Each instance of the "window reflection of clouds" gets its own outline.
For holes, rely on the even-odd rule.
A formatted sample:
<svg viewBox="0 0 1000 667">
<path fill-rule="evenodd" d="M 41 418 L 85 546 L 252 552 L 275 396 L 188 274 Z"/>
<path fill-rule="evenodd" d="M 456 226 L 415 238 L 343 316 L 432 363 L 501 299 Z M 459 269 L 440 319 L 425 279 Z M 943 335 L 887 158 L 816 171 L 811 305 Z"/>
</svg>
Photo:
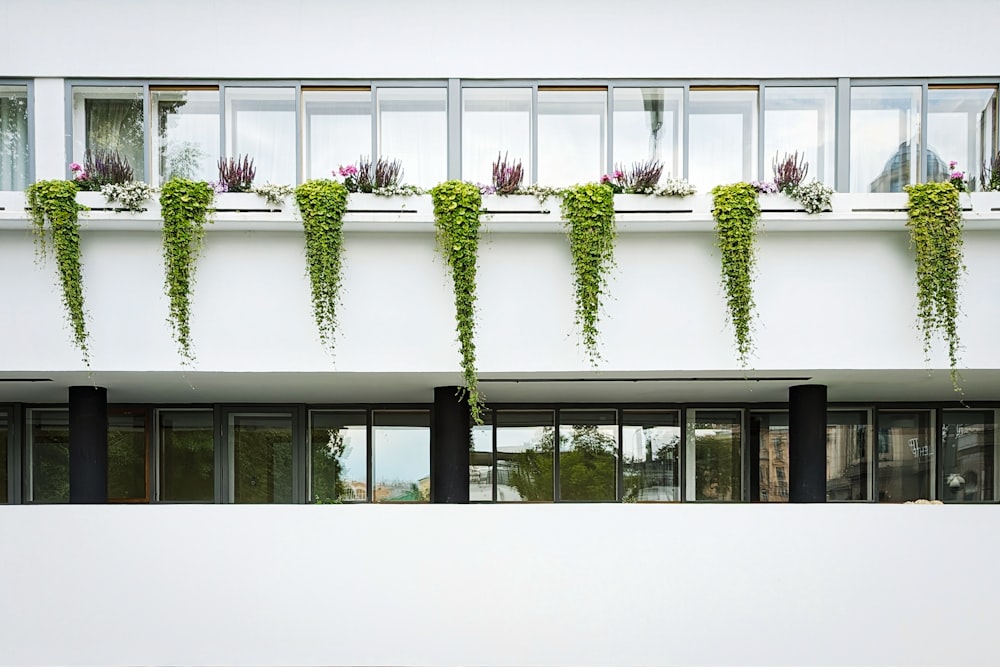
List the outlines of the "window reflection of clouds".
<svg viewBox="0 0 1000 667">
<path fill-rule="evenodd" d="M 379 156 L 401 161 L 404 171 L 403 182 L 429 188 L 447 179 L 447 88 L 379 88 L 377 93 Z"/>
<path fill-rule="evenodd" d="M 691 90 L 689 94 L 689 180 L 702 191 L 707 191 L 717 185 L 755 179 L 757 168 L 757 90 Z"/>
<path fill-rule="evenodd" d="M 597 181 L 606 168 L 607 90 L 545 90 L 539 89 L 538 97 L 538 182 L 549 186 L 563 186 Z"/>
<path fill-rule="evenodd" d="M 682 177 L 682 120 L 683 90 L 679 88 L 615 88 L 613 92 L 614 100 L 614 164 L 627 167 L 635 162 L 657 159 L 664 164 L 664 176 Z"/>
<path fill-rule="evenodd" d="M 157 156 L 158 180 L 162 183 L 174 176 L 208 181 L 218 179 L 217 163 L 220 143 L 219 92 L 215 90 L 160 91 L 153 89 L 151 94 L 154 111 L 154 151 Z"/>
<path fill-rule="evenodd" d="M 492 182 L 492 165 L 499 155 L 507 154 L 509 164 L 521 160 L 524 171 L 524 184 L 531 183 L 530 163 L 531 159 L 530 133 L 531 127 L 531 88 L 467 88 L 462 91 L 463 112 L 462 117 L 462 166 L 463 178 L 468 181 L 488 184 Z"/>
<path fill-rule="evenodd" d="M 920 88 L 916 86 L 891 86 L 887 87 L 856 87 L 851 89 L 851 111 L 850 164 L 852 192 L 901 192 L 904 185 L 915 182 L 919 146 Z"/>
<path fill-rule="evenodd" d="M 380 484 L 391 485 L 398 483 L 409 485 L 416 485 L 430 475 L 430 439 L 429 416 L 426 412 L 374 412 L 373 417 L 373 478 L 377 488 Z M 378 491 L 376 487 L 376 500 L 378 500 Z"/>
<path fill-rule="evenodd" d="M 371 115 L 372 103 L 370 90 L 302 90 L 303 125 L 306 138 L 304 143 L 305 157 L 305 179 L 320 178 L 330 178 L 333 170 L 342 165 L 355 163 L 363 156 L 370 156 L 372 151 L 371 136 Z"/>
<path fill-rule="evenodd" d="M 817 179 L 830 186 L 834 184 L 835 114 L 836 90 L 831 87 L 766 87 L 764 94 L 764 176 L 770 177 L 773 171 L 772 162 L 777 153 L 779 161 L 785 154 L 800 153 L 810 165 L 807 180 Z"/>
</svg>

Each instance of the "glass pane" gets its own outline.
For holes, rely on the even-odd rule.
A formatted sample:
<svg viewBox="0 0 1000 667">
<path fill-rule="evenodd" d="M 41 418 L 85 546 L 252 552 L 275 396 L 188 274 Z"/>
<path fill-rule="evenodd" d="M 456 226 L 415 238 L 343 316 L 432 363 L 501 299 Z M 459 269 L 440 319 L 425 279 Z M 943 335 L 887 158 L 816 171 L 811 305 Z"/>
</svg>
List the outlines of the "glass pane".
<svg viewBox="0 0 1000 667">
<path fill-rule="evenodd" d="M 788 447 L 789 443 L 788 422 L 788 414 L 784 412 L 774 413 L 753 413 L 751 417 L 751 444 L 756 437 L 758 443 L 759 457 L 759 474 L 760 494 L 759 498 L 761 502 L 787 502 L 789 494 L 788 473 Z"/>
<path fill-rule="evenodd" d="M 867 453 L 869 438 L 869 416 L 867 411 L 832 411 L 827 414 L 827 497 L 828 501 L 863 501 L 869 499 L 869 478 Z"/>
<path fill-rule="evenodd" d="M 493 436 L 492 413 L 486 409 L 483 413 L 483 425 L 473 425 L 470 458 L 470 501 L 493 501 Z"/>
<path fill-rule="evenodd" d="M 116 151 L 124 157 L 133 170 L 135 180 L 144 181 L 144 138 L 143 89 L 139 87 L 73 87 L 73 161 L 84 164 L 87 152 L 93 154 L 97 151 Z"/>
<path fill-rule="evenodd" d="M 981 411 L 957 410 L 943 412 L 942 492 L 938 498 L 946 502 L 989 502 L 995 500 L 996 469 L 995 465 L 997 452 L 995 411 L 989 410 Z"/>
<path fill-rule="evenodd" d="M 742 465 L 741 458 L 741 414 L 737 411 L 719 411 L 693 410 L 688 413 L 687 427 L 689 480 L 687 494 L 689 500 L 724 501 L 741 500 Z"/>
<path fill-rule="evenodd" d="M 195 411 L 171 411 L 160 411 L 158 415 L 159 424 L 158 437 L 160 457 L 159 461 L 160 501 L 186 501 L 213 502 L 215 498 L 215 466 L 213 424 L 213 413 L 207 410 Z"/>
<path fill-rule="evenodd" d="M 974 179 L 974 186 L 978 181 L 979 173 L 984 159 L 994 153 L 993 131 L 996 115 L 996 87 L 988 88 L 928 89 L 927 140 L 928 141 L 926 182 L 939 182 L 948 180 L 952 170 L 948 167 L 951 161 L 957 162 L 956 170 L 966 172 L 966 178 Z"/>
<path fill-rule="evenodd" d="M 538 183 L 548 186 L 566 186 L 579 183 L 596 182 L 606 170 L 607 90 L 538 90 Z"/>
<path fill-rule="evenodd" d="M 29 162 L 28 127 L 28 106 L 26 86 L 14 86 L 0 85 L 0 190 L 15 191 L 24 190 L 28 185 Z"/>
<path fill-rule="evenodd" d="M 757 166 L 757 129 L 758 90 L 729 89 L 725 90 L 691 90 L 689 94 L 689 180 L 698 187 L 699 192 L 708 192 L 717 185 L 753 180 L 756 176 Z"/>
<path fill-rule="evenodd" d="M 524 171 L 524 185 L 531 183 L 530 164 L 531 88 L 467 88 L 462 91 L 463 114 L 462 119 L 463 147 L 462 170 L 464 180 L 475 183 L 492 184 L 492 165 L 500 155 L 506 155 L 509 164 L 520 160 Z"/>
<path fill-rule="evenodd" d="M 560 501 L 616 501 L 617 482 L 618 436 L 617 420 L 615 411 L 565 410 L 560 412 L 559 457 L 560 470 L 559 477 Z"/>
<path fill-rule="evenodd" d="M 324 503 L 367 500 L 367 468 L 368 446 L 367 415 L 364 411 L 315 411 L 311 413 L 310 438 L 311 466 L 311 500 Z"/>
<path fill-rule="evenodd" d="M 68 410 L 28 410 L 28 446 L 30 453 L 31 501 L 41 503 L 64 503 L 69 501 L 69 441 Z"/>
<path fill-rule="evenodd" d="M 293 470 L 292 459 L 292 443 L 293 437 L 292 416 L 285 414 L 232 414 L 229 418 L 229 442 L 232 459 L 232 473 L 233 503 L 291 503 Z"/>
<path fill-rule="evenodd" d="M 497 432 L 496 437 L 496 480 L 498 501 L 552 501 L 554 492 L 554 467 L 553 462 L 555 430 L 554 413 L 550 411 L 497 411 L 495 415 Z"/>
<path fill-rule="evenodd" d="M 148 500 L 148 484 L 146 418 L 144 412 L 135 414 L 116 414 L 108 416 L 108 499 L 112 501 L 117 500 Z"/>
<path fill-rule="evenodd" d="M 923 499 L 933 499 L 933 485 L 935 458 L 931 417 L 930 411 L 895 412 L 880 411 L 878 415 L 878 478 L 879 502 L 902 502 Z"/>
<path fill-rule="evenodd" d="M 636 162 L 657 159 L 664 165 L 664 176 L 682 177 L 683 90 L 679 88 L 615 88 L 613 92 L 614 100 L 614 122 L 613 163 L 627 167 Z"/>
<path fill-rule="evenodd" d="M 403 182 L 425 188 L 429 188 L 447 179 L 447 90 L 443 88 L 382 88 L 377 90 L 379 156 L 389 159 L 400 160 L 403 168 Z"/>
<path fill-rule="evenodd" d="M 0 504 L 5 504 L 9 502 L 8 465 L 9 429 L 9 421 L 7 413 L 0 411 Z"/>
<path fill-rule="evenodd" d="M 851 89 L 851 148 L 850 167 L 852 192 L 902 192 L 904 186 L 915 182 L 919 155 L 920 86 L 896 86 L 892 87 L 855 87 Z"/>
<path fill-rule="evenodd" d="M 291 88 L 230 88 L 225 90 L 226 112 L 226 157 L 248 156 L 254 161 L 256 186 L 266 183 L 283 184 L 294 184 L 296 180 L 296 156 L 297 152 L 295 106 L 295 90 Z"/>
<path fill-rule="evenodd" d="M 430 498 L 430 424 L 428 411 L 373 412 L 373 455 L 374 501 L 379 502 L 428 502 Z"/>
<path fill-rule="evenodd" d="M 368 156 L 372 153 L 371 132 L 372 99 L 370 90 L 302 90 L 303 125 L 305 136 L 305 179 L 331 178 L 332 171 L 343 165 L 354 164 L 363 156 Z"/>
<path fill-rule="evenodd" d="M 624 479 L 623 498 L 624 502 L 680 501 L 680 482 L 679 453 L 681 434 L 679 413 L 675 411 L 651 411 L 647 412 L 625 411 L 623 415 L 623 447 Z"/>
<path fill-rule="evenodd" d="M 835 182 L 835 110 L 836 90 L 832 87 L 766 87 L 764 95 L 764 148 L 765 172 L 764 176 L 770 178 L 773 173 L 771 164 L 776 156 L 780 161 L 786 153 L 804 155 L 809 167 L 806 181 L 818 180 L 830 186 Z"/>
<path fill-rule="evenodd" d="M 220 139 L 219 94 L 218 90 L 159 90 L 153 89 L 151 93 L 151 106 L 154 119 L 154 153 L 158 179 L 160 184 L 176 176 L 195 180 L 212 181 L 217 180 Z"/>
</svg>

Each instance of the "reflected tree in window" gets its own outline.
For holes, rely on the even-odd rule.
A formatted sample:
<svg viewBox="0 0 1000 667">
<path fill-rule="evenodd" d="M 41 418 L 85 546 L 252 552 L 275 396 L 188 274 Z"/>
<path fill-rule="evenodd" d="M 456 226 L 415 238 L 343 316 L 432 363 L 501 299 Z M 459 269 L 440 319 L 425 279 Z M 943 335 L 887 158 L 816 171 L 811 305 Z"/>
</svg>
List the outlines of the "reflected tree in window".
<svg viewBox="0 0 1000 667">
<path fill-rule="evenodd" d="M 313 493 L 315 501 L 326 503 L 355 498 L 354 494 L 345 482 L 343 472 L 343 460 L 348 447 L 341 429 L 315 429 L 313 433 L 312 461 Z"/>
<path fill-rule="evenodd" d="M 615 438 L 601 431 L 599 425 L 575 425 L 567 429 L 570 435 L 564 435 L 560 455 L 560 497 L 564 500 L 614 500 L 616 492 L 617 443 Z M 508 482 L 525 501 L 549 501 L 553 499 L 554 480 L 553 459 L 555 448 L 555 430 L 547 427 L 540 438 L 522 452 L 510 455 L 510 470 Z"/>
</svg>

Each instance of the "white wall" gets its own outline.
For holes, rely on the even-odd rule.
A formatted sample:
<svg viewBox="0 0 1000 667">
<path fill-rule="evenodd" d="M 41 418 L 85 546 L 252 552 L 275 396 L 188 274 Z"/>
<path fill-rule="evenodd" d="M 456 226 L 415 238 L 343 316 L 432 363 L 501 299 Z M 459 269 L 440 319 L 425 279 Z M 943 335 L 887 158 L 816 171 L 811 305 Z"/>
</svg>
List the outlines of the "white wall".
<svg viewBox="0 0 1000 667">
<path fill-rule="evenodd" d="M 995 26 L 1000 17 L 1000 5 L 993 0 L 965 0 L 958 9 L 936 0 L 842 0 L 835 2 L 772 0 L 766 2 L 629 0 L 611 3 L 600 0 L 564 2 L 458 0 L 339 2 L 320 0 L 160 0 L 143 2 L 140 10 L 133 0 L 50 0 L 41 15 L 36 2 L 1 1 L 0 76 L 276 78 L 511 78 L 647 77 L 664 78 L 725 77 L 769 77 L 994 76 Z"/>
<path fill-rule="evenodd" d="M 995 560 L 1000 544 L 993 506 L 535 505 L 531 506 L 257 506 L 27 506 L 0 508 L 0 532 L 4 537 L 0 589 L 0 665 L 493 665 L 675 665 L 679 666 L 930 665 L 995 666 L 995 611 L 1000 589 Z"/>
</svg>

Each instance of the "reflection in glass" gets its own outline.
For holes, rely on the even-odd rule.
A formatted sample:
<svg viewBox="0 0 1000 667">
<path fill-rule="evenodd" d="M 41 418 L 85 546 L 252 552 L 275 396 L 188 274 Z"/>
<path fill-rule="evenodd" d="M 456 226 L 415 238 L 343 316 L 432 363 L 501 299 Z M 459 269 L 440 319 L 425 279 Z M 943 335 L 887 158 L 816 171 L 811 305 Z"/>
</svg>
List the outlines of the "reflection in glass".
<svg viewBox="0 0 1000 667">
<path fill-rule="evenodd" d="M 687 422 L 688 462 L 689 480 L 687 494 L 688 500 L 722 501 L 740 500 L 742 492 L 741 444 L 742 440 L 741 413 L 737 411 L 725 411 L 693 410 L 688 412 Z"/>
<path fill-rule="evenodd" d="M 756 412 L 751 414 L 751 444 L 756 437 L 759 454 L 759 477 L 760 493 L 759 498 L 761 502 L 788 502 L 789 493 L 788 464 L 789 431 L 788 430 L 788 412 Z"/>
<path fill-rule="evenodd" d="M 428 411 L 375 411 L 373 415 L 373 458 L 374 502 L 428 502 L 430 498 L 430 424 Z"/>
<path fill-rule="evenodd" d="M 554 492 L 554 467 L 553 463 L 555 431 L 553 411 L 496 411 L 495 415 L 496 423 L 496 480 L 498 501 L 552 501 Z"/>
<path fill-rule="evenodd" d="M 827 465 L 827 501 L 863 501 L 869 499 L 869 464 L 867 453 L 869 446 L 869 416 L 867 411 L 829 411 L 827 415 Z"/>
<path fill-rule="evenodd" d="M 116 151 L 124 157 L 133 170 L 135 180 L 144 180 L 144 138 L 143 89 L 139 87 L 73 87 L 73 160 L 83 165 L 87 153 L 94 154 L 98 151 Z"/>
<path fill-rule="evenodd" d="M 928 151 L 926 182 L 939 182 L 948 180 L 950 175 L 949 162 L 957 162 L 956 170 L 966 172 L 966 177 L 972 179 L 973 189 L 977 189 L 979 172 L 984 159 L 994 154 L 994 130 L 997 120 L 997 88 L 933 88 L 928 89 L 927 132 Z"/>
<path fill-rule="evenodd" d="M 30 455 L 31 501 L 39 503 L 64 503 L 69 501 L 69 416 L 67 410 L 33 410 L 28 410 L 28 448 Z"/>
<path fill-rule="evenodd" d="M 211 410 L 197 410 L 183 411 L 166 410 L 158 412 L 158 427 L 160 500 L 170 502 L 213 502 L 215 495 L 214 487 L 215 473 L 213 414 Z"/>
<path fill-rule="evenodd" d="M 8 455 L 9 433 L 9 426 L 8 415 L 4 412 L 0 412 L 0 504 L 6 504 L 9 500 L 8 496 L 9 492 L 8 479 Z"/>
<path fill-rule="evenodd" d="M 757 130 L 758 89 L 735 89 L 707 90 L 691 89 L 689 95 L 689 181 L 698 187 L 700 191 L 707 192 L 717 185 L 754 180 L 757 168 Z"/>
<path fill-rule="evenodd" d="M 577 410 L 562 410 L 560 414 L 559 443 L 559 499 L 565 501 L 616 501 L 618 445 L 618 429 L 615 411 Z"/>
<path fill-rule="evenodd" d="M 930 411 L 880 411 L 878 415 L 878 478 L 879 502 L 901 502 L 933 498 L 933 483 L 935 464 L 935 450 L 932 434 L 932 419 Z"/>
<path fill-rule="evenodd" d="M 470 501 L 493 501 L 493 437 L 492 414 L 489 410 L 484 410 L 482 416 L 484 424 L 478 425 L 473 425 L 471 436 L 470 466 L 469 470 L 470 480 Z"/>
<path fill-rule="evenodd" d="M 227 87 L 225 91 L 226 119 L 226 157 L 245 155 L 253 159 L 256 173 L 255 183 L 291 184 L 296 182 L 295 156 L 297 148 L 295 110 L 295 88 L 268 87 L 264 88 L 243 88 Z"/>
<path fill-rule="evenodd" d="M 113 414 L 108 416 L 108 497 L 110 501 L 149 500 L 148 485 L 146 419 L 145 412 L 130 414 Z"/>
<path fill-rule="evenodd" d="M 889 86 L 885 87 L 852 87 L 851 92 L 850 168 L 852 192 L 902 192 L 904 186 L 915 182 L 919 155 L 919 133 L 921 88 L 917 86 Z"/>
<path fill-rule="evenodd" d="M 27 88 L 23 86 L 0 85 L 0 191 L 22 191 L 27 187 L 29 168 L 28 118 Z"/>
<path fill-rule="evenodd" d="M 354 164 L 363 156 L 369 156 L 372 151 L 371 135 L 372 129 L 372 98 L 370 89 L 313 90 L 303 89 L 302 94 L 303 126 L 305 134 L 305 179 L 330 178 L 332 171 L 343 165 Z"/>
<path fill-rule="evenodd" d="M 155 174 L 161 184 L 173 177 L 182 177 L 194 180 L 213 181 L 218 179 L 218 164 L 220 140 L 219 93 L 216 89 L 178 90 L 151 88 L 151 106 L 153 118 L 153 146 Z"/>
<path fill-rule="evenodd" d="M 680 501 L 680 482 L 679 453 L 681 437 L 679 413 L 675 411 L 627 411 L 623 413 L 622 453 L 624 466 L 622 499 L 626 502 Z"/>
<path fill-rule="evenodd" d="M 764 155 L 766 175 L 770 176 L 773 171 L 771 163 L 776 155 L 780 161 L 786 153 L 804 155 L 809 167 L 807 181 L 818 180 L 830 186 L 834 185 L 835 171 L 835 108 L 836 90 L 832 87 L 766 87 L 764 91 Z"/>
<path fill-rule="evenodd" d="M 310 413 L 311 491 L 311 500 L 323 503 L 339 501 L 367 501 L 367 463 L 368 445 L 367 416 L 365 411 L 314 411 Z"/>
<path fill-rule="evenodd" d="M 463 148 L 462 167 L 463 179 L 470 182 L 488 184 L 492 183 L 492 165 L 500 155 L 506 155 L 509 164 L 520 160 L 524 171 L 523 185 L 531 184 L 530 162 L 531 88 L 467 88 L 462 91 L 462 144 Z"/>
<path fill-rule="evenodd" d="M 233 503 L 291 503 L 293 499 L 292 484 L 293 474 L 292 451 L 292 417 L 286 414 L 230 414 L 229 419 L 229 442 L 231 455 Z"/>
<path fill-rule="evenodd" d="M 538 140 L 538 182 L 548 186 L 563 186 L 597 181 L 606 170 L 607 118 L 607 90 L 567 89 L 548 89 L 540 88 L 538 92 Z"/>
<path fill-rule="evenodd" d="M 614 123 L 613 164 L 627 167 L 636 162 L 656 159 L 663 163 L 665 177 L 682 178 L 683 88 L 615 88 L 613 92 L 614 100 Z"/>
<path fill-rule="evenodd" d="M 447 90 L 443 88 L 378 88 L 377 93 L 379 157 L 401 161 L 403 168 L 403 182 L 428 189 L 447 179 Z"/>
<path fill-rule="evenodd" d="M 938 499 L 948 502 L 987 502 L 995 500 L 996 466 L 997 443 L 996 438 L 996 413 L 991 410 L 974 411 L 969 409 L 943 412 L 942 443 L 943 441 L 941 492 Z"/>
</svg>

